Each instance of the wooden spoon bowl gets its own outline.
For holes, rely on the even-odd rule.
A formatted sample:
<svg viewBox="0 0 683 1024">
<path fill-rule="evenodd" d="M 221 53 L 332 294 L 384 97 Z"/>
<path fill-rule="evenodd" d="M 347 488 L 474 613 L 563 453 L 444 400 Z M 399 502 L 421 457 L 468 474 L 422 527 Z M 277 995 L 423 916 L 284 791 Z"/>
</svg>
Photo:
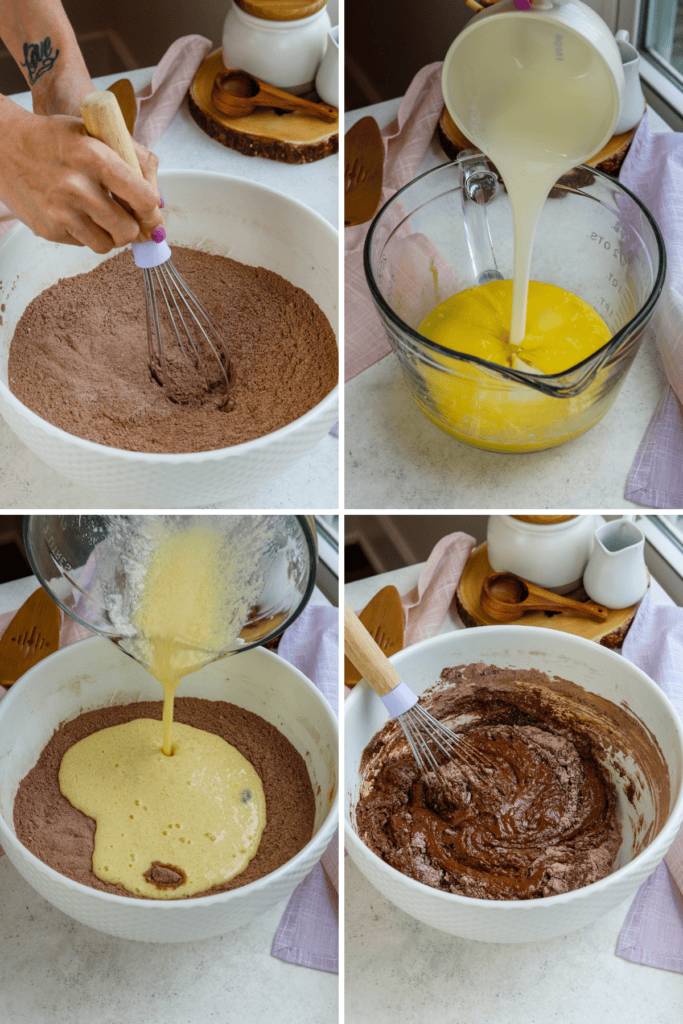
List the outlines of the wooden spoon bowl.
<svg viewBox="0 0 683 1024">
<path fill-rule="evenodd" d="M 212 102 L 220 112 L 230 117 L 241 117 L 250 115 L 258 108 L 270 108 L 290 112 L 295 111 L 309 115 L 330 123 L 338 119 L 338 110 L 326 104 L 313 102 L 272 86 L 245 72 L 237 70 L 227 70 L 217 73 L 212 90 Z"/>
<path fill-rule="evenodd" d="M 608 614 L 607 609 L 592 602 L 580 602 L 546 590 L 511 573 L 492 573 L 484 580 L 480 599 L 482 608 L 491 618 L 504 623 L 513 622 L 527 612 L 534 611 L 546 611 L 581 616 L 596 621 L 604 621 Z"/>
</svg>

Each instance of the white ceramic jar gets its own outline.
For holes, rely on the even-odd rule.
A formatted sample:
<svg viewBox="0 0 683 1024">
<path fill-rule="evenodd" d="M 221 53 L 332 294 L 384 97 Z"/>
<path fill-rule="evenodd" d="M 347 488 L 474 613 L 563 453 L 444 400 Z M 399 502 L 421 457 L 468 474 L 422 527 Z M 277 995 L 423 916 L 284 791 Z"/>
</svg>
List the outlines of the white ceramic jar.
<svg viewBox="0 0 683 1024">
<path fill-rule="evenodd" d="M 222 47 L 224 67 L 233 70 L 243 70 L 277 87 L 298 94 L 313 90 L 318 68 L 325 53 L 331 23 L 326 7 L 326 0 L 234 0 L 228 10 L 224 25 Z"/>
<path fill-rule="evenodd" d="M 604 521 L 601 516 L 591 515 L 557 516 L 531 516 L 491 515 L 488 522 L 487 541 L 488 561 L 495 572 L 511 572 L 528 581 L 560 594 L 569 593 L 581 586 L 582 576 L 593 548 L 595 531 Z"/>
</svg>

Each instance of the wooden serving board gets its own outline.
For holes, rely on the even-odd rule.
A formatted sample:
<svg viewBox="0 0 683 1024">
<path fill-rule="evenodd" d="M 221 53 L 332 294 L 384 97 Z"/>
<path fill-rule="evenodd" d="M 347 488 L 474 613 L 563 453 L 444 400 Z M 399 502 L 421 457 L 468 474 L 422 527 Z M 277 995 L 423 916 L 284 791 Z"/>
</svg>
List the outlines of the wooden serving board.
<svg viewBox="0 0 683 1024">
<path fill-rule="evenodd" d="M 211 94 L 216 75 L 224 69 L 221 50 L 215 50 L 200 66 L 189 89 L 189 107 L 194 120 L 208 135 L 227 147 L 232 148 L 244 154 L 294 164 L 303 164 L 317 161 L 337 152 L 339 147 L 339 118 L 331 124 L 314 117 L 296 112 L 278 114 L 272 109 L 262 108 L 247 116 L 235 118 L 223 114 L 213 105 Z"/>
<path fill-rule="evenodd" d="M 609 610 L 606 621 L 597 623 L 584 618 L 567 614 L 549 614 L 545 612 L 528 612 L 512 624 L 556 629 L 589 639 L 609 648 L 616 648 L 622 644 L 638 608 L 638 604 L 625 609 Z M 464 625 L 469 627 L 500 624 L 485 613 L 481 606 L 480 599 L 482 585 L 486 577 L 493 571 L 488 560 L 486 542 L 473 551 L 465 567 L 456 591 L 456 604 L 459 615 Z M 581 601 L 587 601 L 588 597 L 582 588 L 566 596 Z"/>
<path fill-rule="evenodd" d="M 589 166 L 594 167 L 612 176 L 617 175 L 637 130 L 638 124 L 632 129 L 625 133 L 613 137 L 602 150 L 587 162 Z M 440 117 L 437 129 L 439 141 L 444 151 L 451 160 L 455 159 L 462 149 L 478 148 L 465 137 L 456 125 L 444 106 Z"/>
</svg>

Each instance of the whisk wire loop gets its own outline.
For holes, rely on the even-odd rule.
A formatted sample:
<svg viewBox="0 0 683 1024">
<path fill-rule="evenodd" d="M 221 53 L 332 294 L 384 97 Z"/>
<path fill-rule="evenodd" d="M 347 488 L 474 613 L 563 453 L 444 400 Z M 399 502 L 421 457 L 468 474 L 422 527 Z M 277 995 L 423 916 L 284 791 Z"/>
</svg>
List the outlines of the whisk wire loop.
<svg viewBox="0 0 683 1024">
<path fill-rule="evenodd" d="M 206 327 L 211 331 L 220 349 L 224 352 L 223 345 L 219 335 L 211 320 L 209 313 L 200 301 L 191 291 L 173 263 L 169 261 L 165 266 L 168 272 L 167 284 L 173 282 L 183 302 L 214 356 L 219 363 L 227 386 L 229 388 L 228 372 L 219 353 L 214 346 L 207 332 Z M 199 358 L 199 352 L 188 330 L 188 335 L 191 339 L 195 352 Z M 205 322 L 203 325 L 200 321 L 195 310 L 201 314 Z"/>
<path fill-rule="evenodd" d="M 207 311 L 190 289 L 172 262 L 169 260 L 164 264 L 143 270 L 147 315 L 147 330 L 150 366 L 161 375 L 161 383 L 166 387 L 169 397 L 178 400 L 173 388 L 163 341 L 159 305 L 156 292 L 158 287 L 178 347 L 184 358 L 199 371 L 203 373 L 208 386 L 208 376 L 202 362 L 202 354 L 195 338 L 195 331 L 199 332 L 220 370 L 225 386 L 225 396 L 222 405 L 226 405 L 229 399 L 231 380 L 231 364 L 217 331 Z M 208 331 L 213 335 L 216 344 L 211 340 Z"/>
<path fill-rule="evenodd" d="M 164 286 L 164 281 L 160 272 L 159 268 L 154 268 L 148 272 L 154 275 L 159 286 L 160 291 L 165 304 L 169 320 L 175 334 L 177 342 L 184 356 L 188 358 L 169 301 L 169 296 Z M 163 345 L 159 334 L 157 337 L 157 346 L 160 352 L 163 350 Z M 180 318 L 187 336 L 189 340 L 189 335 L 181 313 Z M 177 311 L 177 304 L 171 292 L 170 297 L 174 304 Z M 153 282 L 151 287 L 155 288 Z"/>
<path fill-rule="evenodd" d="M 457 760 L 485 782 L 486 770 L 489 766 L 487 759 L 480 754 L 464 736 L 449 729 L 417 703 L 398 718 L 415 759 L 421 771 L 429 770 L 437 772 L 443 767 L 444 761 Z"/>
<path fill-rule="evenodd" d="M 155 339 L 160 337 L 160 326 L 159 315 L 154 284 L 149 270 L 143 270 L 143 275 L 147 320 L 147 332 L 149 363 L 153 373 L 161 373 L 162 381 L 168 389 L 169 376 L 164 349 L 155 345 Z"/>
</svg>

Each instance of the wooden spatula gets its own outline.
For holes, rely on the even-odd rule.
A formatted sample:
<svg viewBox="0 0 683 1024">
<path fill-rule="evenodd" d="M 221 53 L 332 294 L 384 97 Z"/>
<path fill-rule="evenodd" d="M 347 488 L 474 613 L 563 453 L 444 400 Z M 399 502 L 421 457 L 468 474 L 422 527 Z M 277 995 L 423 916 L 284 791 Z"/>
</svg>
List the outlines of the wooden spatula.
<svg viewBox="0 0 683 1024">
<path fill-rule="evenodd" d="M 19 609 L 7 627 L 0 641 L 0 685 L 8 687 L 18 680 L 22 675 L 41 660 L 59 649 L 60 623 L 60 616 L 58 607 L 40 586 Z"/>
<path fill-rule="evenodd" d="M 381 199 L 384 163 L 384 147 L 379 127 L 375 119 L 369 116 L 361 119 L 347 132 L 344 143 L 345 159 L 345 225 L 350 226 L 363 223 L 371 219 L 376 212 Z"/>
<path fill-rule="evenodd" d="M 387 586 L 377 593 L 359 616 L 361 622 L 387 657 L 404 648 L 404 614 L 399 593 L 394 586 Z M 357 684 L 361 678 L 361 674 L 345 656 L 345 685 L 351 687 Z"/>
<path fill-rule="evenodd" d="M 127 79 L 121 79 L 109 86 L 107 91 L 112 92 L 115 96 L 121 109 L 129 133 L 132 137 L 134 129 L 136 116 L 136 102 L 134 90 L 131 82 Z"/>
</svg>

